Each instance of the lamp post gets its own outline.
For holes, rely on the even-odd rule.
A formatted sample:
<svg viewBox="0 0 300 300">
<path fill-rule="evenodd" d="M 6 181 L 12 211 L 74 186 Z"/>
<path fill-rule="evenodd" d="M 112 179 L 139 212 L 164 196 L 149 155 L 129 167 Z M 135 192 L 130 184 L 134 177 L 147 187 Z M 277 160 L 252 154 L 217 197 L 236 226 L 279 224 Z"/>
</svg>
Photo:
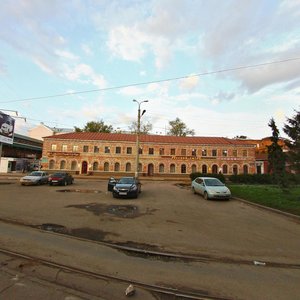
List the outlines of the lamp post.
<svg viewBox="0 0 300 300">
<path fill-rule="evenodd" d="M 143 115 L 146 111 L 147 110 L 143 110 L 142 115 L 141 112 L 140 107 L 142 103 L 149 102 L 148 100 L 138 101 L 134 99 L 133 102 L 135 102 L 138 104 L 138 108 L 137 125 L 136 142 L 136 161 L 135 176 L 138 180 L 139 170 L 139 144 L 140 126 L 140 120 Z"/>
</svg>

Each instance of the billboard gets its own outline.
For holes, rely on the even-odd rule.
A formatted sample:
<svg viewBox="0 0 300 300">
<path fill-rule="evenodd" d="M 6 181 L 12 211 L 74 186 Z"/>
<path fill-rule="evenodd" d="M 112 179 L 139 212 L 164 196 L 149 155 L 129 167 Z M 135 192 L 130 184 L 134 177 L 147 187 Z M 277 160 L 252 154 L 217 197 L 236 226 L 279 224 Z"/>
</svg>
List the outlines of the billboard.
<svg viewBox="0 0 300 300">
<path fill-rule="evenodd" d="M 0 143 L 14 144 L 13 143 L 13 139 L 15 123 L 15 119 L 14 119 L 10 116 L 0 111 Z"/>
</svg>

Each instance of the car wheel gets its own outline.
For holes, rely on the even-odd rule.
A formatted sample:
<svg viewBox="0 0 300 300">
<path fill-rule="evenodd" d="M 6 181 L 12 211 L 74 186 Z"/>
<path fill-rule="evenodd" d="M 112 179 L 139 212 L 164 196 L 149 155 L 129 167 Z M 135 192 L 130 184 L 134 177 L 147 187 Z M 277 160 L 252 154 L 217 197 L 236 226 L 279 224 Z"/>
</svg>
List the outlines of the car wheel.
<svg viewBox="0 0 300 300">
<path fill-rule="evenodd" d="M 63 183 L 64 186 L 67 186 L 68 184 L 67 180 L 66 179 Z"/>
<path fill-rule="evenodd" d="M 204 192 L 204 198 L 205 200 L 209 200 L 208 193 L 206 192 Z"/>
<path fill-rule="evenodd" d="M 117 198 L 116 194 L 112 193 L 113 197 L 113 198 Z"/>
</svg>

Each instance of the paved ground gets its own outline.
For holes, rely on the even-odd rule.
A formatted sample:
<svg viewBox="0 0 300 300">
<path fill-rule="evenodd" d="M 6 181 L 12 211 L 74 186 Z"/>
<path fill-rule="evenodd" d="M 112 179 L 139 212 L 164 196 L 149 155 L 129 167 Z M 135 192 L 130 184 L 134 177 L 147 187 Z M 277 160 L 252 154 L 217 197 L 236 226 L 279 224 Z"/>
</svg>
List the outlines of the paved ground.
<svg viewBox="0 0 300 300">
<path fill-rule="evenodd" d="M 282 216 L 250 206 L 235 200 L 231 201 L 205 201 L 201 196 L 195 195 L 185 186 L 176 185 L 172 182 L 143 182 L 143 192 L 137 200 L 130 200 L 114 199 L 106 189 L 107 181 L 97 181 L 77 180 L 74 185 L 65 187 L 44 186 L 21 186 L 15 181 L 11 184 L 2 184 L 6 181 L 2 179 L 0 207 L 0 218 L 16 220 L 30 225 L 53 224 L 64 226 L 75 235 L 101 240 L 130 244 L 143 245 L 149 248 L 194 254 L 204 254 L 216 256 L 290 263 L 300 262 L 300 227 L 298 222 Z M 74 192 L 60 192 L 71 188 Z"/>
<path fill-rule="evenodd" d="M 25 253 L 32 251 L 38 255 L 48 255 L 49 251 L 63 262 L 69 258 L 75 265 L 74 257 L 78 257 L 84 248 L 86 252 L 84 256 L 85 265 L 103 270 L 120 273 L 157 282 L 159 275 L 162 283 L 167 279 L 175 284 L 178 280 L 178 274 L 182 275 L 181 281 L 183 285 L 207 290 L 241 299 L 257 299 L 257 295 L 264 295 L 264 299 L 288 299 L 296 299 L 300 289 L 295 283 L 300 279 L 299 269 L 257 268 L 252 265 L 224 264 L 227 259 L 267 262 L 273 262 L 291 264 L 300 264 L 300 227 L 298 221 L 257 208 L 235 200 L 227 201 L 206 201 L 200 196 L 193 194 L 186 185 L 173 182 L 153 181 L 143 181 L 143 191 L 138 199 L 130 200 L 115 199 L 107 191 L 107 180 L 76 180 L 75 184 L 67 187 L 33 186 L 21 186 L 16 179 L 0 177 L 0 219 L 6 220 L 46 229 L 57 229 L 81 237 L 143 247 L 151 249 L 202 255 L 208 257 L 218 258 L 216 262 L 211 264 L 194 264 L 166 263 L 133 258 L 117 251 L 100 250 L 100 245 L 91 243 L 88 247 L 75 240 L 71 240 L 55 235 L 46 235 L 39 231 L 31 232 L 21 226 L 14 228 L 8 224 L 1 224 L 2 234 L 0 240 L 1 245 L 18 246 L 23 245 Z M 18 290 L 24 282 L 16 282 L 14 273 L 8 275 L 1 272 L 0 277 L 6 285 L 0 287 L 1 291 L 11 284 Z M 69 291 L 53 289 L 49 285 L 49 293 L 61 293 L 57 298 L 66 299 L 70 297 L 85 298 Z M 111 257 L 109 265 L 98 259 L 99 265 L 95 266 L 95 257 L 102 257 L 99 252 L 104 251 L 104 257 Z M 26 242 L 27 233 L 35 244 L 35 248 Z M 40 286 L 33 284 L 39 294 Z"/>
</svg>

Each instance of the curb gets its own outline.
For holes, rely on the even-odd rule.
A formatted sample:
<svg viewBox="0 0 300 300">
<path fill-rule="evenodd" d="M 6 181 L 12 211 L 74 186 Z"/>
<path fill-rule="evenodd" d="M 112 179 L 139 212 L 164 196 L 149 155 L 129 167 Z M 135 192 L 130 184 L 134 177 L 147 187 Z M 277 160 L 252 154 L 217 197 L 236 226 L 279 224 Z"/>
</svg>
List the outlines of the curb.
<svg viewBox="0 0 300 300">
<path fill-rule="evenodd" d="M 252 202 L 246 200 L 241 198 L 235 197 L 233 197 L 230 199 L 237 200 L 246 204 L 249 205 L 266 210 L 270 212 L 278 214 L 292 219 L 298 223 L 300 223 L 300 216 L 296 215 L 273 208 L 259 204 Z"/>
</svg>

